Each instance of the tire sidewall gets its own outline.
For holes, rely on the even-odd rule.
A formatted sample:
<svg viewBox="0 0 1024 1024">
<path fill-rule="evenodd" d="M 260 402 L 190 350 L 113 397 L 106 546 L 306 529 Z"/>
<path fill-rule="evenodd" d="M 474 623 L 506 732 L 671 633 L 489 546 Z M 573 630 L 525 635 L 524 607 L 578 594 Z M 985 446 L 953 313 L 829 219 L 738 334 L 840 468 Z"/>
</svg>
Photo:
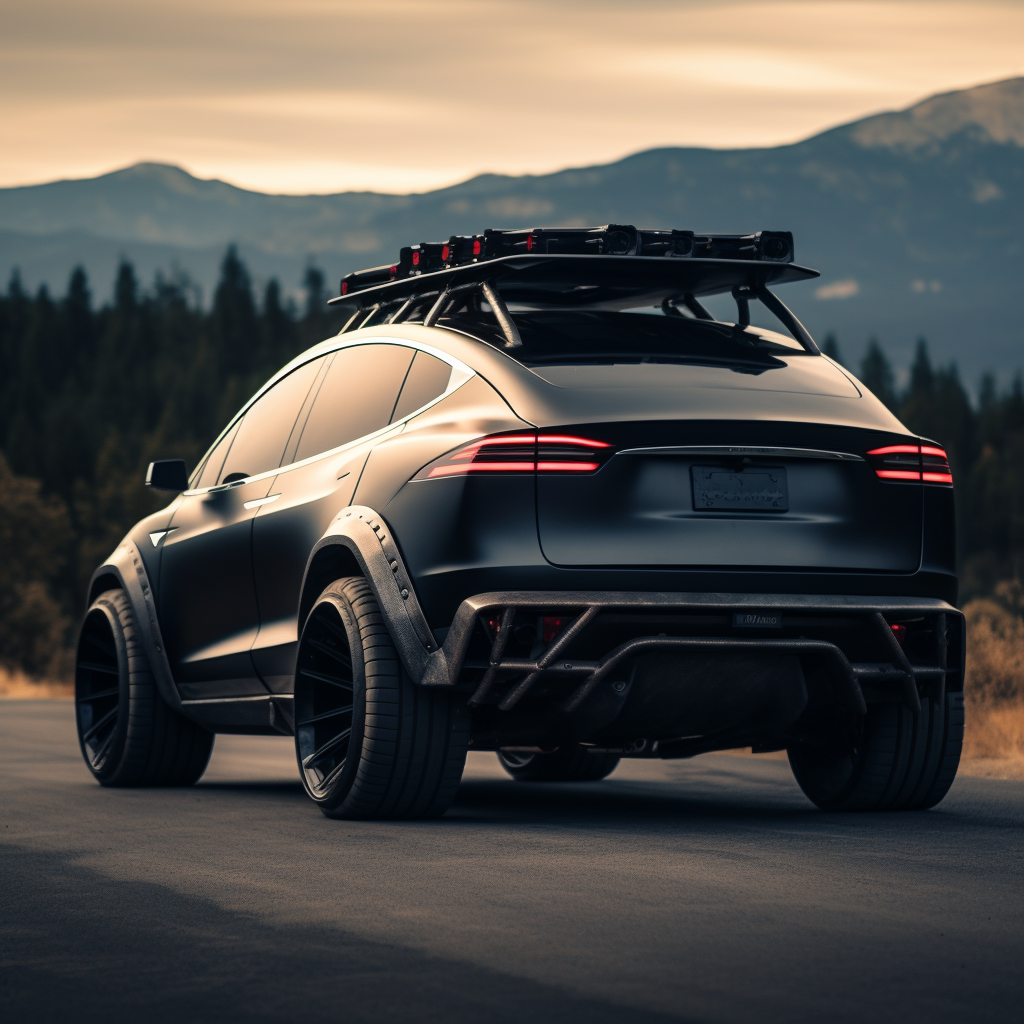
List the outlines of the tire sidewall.
<svg viewBox="0 0 1024 1024">
<path fill-rule="evenodd" d="M 83 684 L 80 674 L 81 670 L 76 665 L 75 692 L 76 697 L 75 706 L 76 729 L 81 753 L 88 769 L 97 780 L 105 784 L 115 781 L 122 762 L 128 735 L 131 684 L 128 649 L 120 612 L 114 600 L 106 593 L 95 600 L 89 608 L 79 630 L 78 647 L 79 652 L 83 641 L 82 636 L 90 619 L 99 614 L 106 619 L 113 639 L 118 669 L 118 711 L 115 737 L 100 769 L 93 766 L 82 736 L 89 726 L 82 723 L 82 709 L 78 700 Z"/>
<path fill-rule="evenodd" d="M 296 754 L 301 782 L 308 796 L 327 814 L 341 810 L 351 791 L 357 775 L 364 741 L 366 720 L 366 674 L 363 647 L 356 615 L 347 597 L 336 584 L 331 584 L 319 597 L 307 617 L 298 646 L 297 675 L 303 652 L 303 641 L 317 613 L 323 614 L 325 607 L 332 609 L 338 616 L 346 634 L 352 666 L 353 688 L 353 713 L 345 766 L 340 776 L 327 792 L 318 793 L 311 788 L 302 765 L 302 753 L 299 746 L 300 738 L 299 718 L 301 711 L 299 699 L 295 703 L 295 730 Z"/>
</svg>

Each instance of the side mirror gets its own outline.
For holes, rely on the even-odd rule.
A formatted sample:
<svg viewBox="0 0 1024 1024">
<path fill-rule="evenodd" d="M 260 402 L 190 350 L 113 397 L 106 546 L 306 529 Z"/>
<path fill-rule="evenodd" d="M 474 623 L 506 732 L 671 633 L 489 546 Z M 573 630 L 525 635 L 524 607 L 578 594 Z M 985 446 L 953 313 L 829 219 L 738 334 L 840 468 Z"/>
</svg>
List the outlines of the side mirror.
<svg viewBox="0 0 1024 1024">
<path fill-rule="evenodd" d="M 145 481 L 146 486 L 161 490 L 180 492 L 188 490 L 188 476 L 184 460 L 174 459 L 150 462 Z"/>
</svg>

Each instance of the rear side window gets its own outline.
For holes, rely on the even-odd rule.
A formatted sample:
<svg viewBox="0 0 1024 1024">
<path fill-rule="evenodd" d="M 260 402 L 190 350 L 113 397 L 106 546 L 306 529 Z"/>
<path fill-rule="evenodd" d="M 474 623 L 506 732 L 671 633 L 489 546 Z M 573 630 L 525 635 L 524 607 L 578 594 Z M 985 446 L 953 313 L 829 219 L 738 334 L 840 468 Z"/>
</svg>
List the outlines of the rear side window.
<svg viewBox="0 0 1024 1024">
<path fill-rule="evenodd" d="M 301 366 L 277 383 L 249 408 L 241 422 L 224 463 L 218 482 L 224 482 L 229 475 L 237 478 L 254 476 L 279 466 L 297 416 L 325 357 L 321 357 Z"/>
<path fill-rule="evenodd" d="M 413 360 L 392 417 L 392 421 L 400 420 L 431 402 L 445 392 L 451 376 L 451 366 L 443 361 L 422 351 L 418 351 Z"/>
<path fill-rule="evenodd" d="M 302 431 L 294 459 L 300 461 L 341 446 L 380 429 L 388 424 L 414 355 L 414 350 L 404 346 L 380 344 L 369 344 L 342 349 L 337 352 L 325 375 Z"/>
</svg>

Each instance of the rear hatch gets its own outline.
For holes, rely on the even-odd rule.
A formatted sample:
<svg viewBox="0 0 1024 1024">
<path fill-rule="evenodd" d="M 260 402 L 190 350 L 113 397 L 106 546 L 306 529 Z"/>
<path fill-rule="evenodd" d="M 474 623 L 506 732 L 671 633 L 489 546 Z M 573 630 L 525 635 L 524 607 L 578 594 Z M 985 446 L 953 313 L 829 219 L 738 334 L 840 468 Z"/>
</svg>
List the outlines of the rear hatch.
<svg viewBox="0 0 1024 1024">
<path fill-rule="evenodd" d="M 531 368 L 551 385 L 574 392 L 565 405 L 598 413 L 589 423 L 578 418 L 541 428 L 541 437 L 566 438 L 571 450 L 600 464 L 598 471 L 538 473 L 538 529 L 546 560 L 561 566 L 697 567 L 914 572 L 921 559 L 922 487 L 880 480 L 865 455 L 874 448 L 906 438 L 893 432 L 894 420 L 853 425 L 843 410 L 867 403 L 851 380 L 824 357 L 784 353 L 765 369 L 661 362 L 535 365 Z M 591 451 L 580 446 L 587 441 L 599 442 Z"/>
</svg>

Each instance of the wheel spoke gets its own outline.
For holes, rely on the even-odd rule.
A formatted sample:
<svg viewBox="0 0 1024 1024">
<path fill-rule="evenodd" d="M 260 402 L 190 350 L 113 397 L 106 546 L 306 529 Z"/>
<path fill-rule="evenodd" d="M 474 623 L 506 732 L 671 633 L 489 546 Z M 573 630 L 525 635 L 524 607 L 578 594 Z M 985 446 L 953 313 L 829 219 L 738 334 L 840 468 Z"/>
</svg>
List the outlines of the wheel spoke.
<svg viewBox="0 0 1024 1024">
<path fill-rule="evenodd" d="M 77 699 L 79 703 L 85 702 L 89 702 L 117 695 L 121 692 L 116 686 L 115 688 L 105 690 L 85 696 L 79 697 Z"/>
<path fill-rule="evenodd" d="M 339 746 L 348 739 L 351 732 L 351 728 L 344 730 L 329 740 L 314 752 L 303 759 L 302 764 L 303 769 L 306 769 L 324 758 L 324 756 Z"/>
<path fill-rule="evenodd" d="M 353 704 L 347 707 L 322 713 L 303 720 L 296 723 L 298 725 L 307 725 L 333 717 L 344 714 L 351 714 L 353 710 Z"/>
<path fill-rule="evenodd" d="M 331 647 L 319 640 L 313 639 L 309 639 L 309 645 L 337 661 L 350 670 L 352 665 L 351 660 L 346 654 Z"/>
<path fill-rule="evenodd" d="M 98 765 L 106 753 L 112 742 L 116 734 L 116 728 L 111 728 L 108 735 L 101 745 L 97 748 L 92 756 L 91 760 L 94 767 Z"/>
<path fill-rule="evenodd" d="M 325 616 L 319 617 L 319 624 L 323 626 L 332 634 L 348 646 L 348 637 L 343 628 Z"/>
<path fill-rule="evenodd" d="M 82 736 L 83 742 L 87 742 L 104 728 L 109 723 L 116 718 L 119 708 L 115 706 L 92 725 Z"/>
<path fill-rule="evenodd" d="M 116 660 L 117 654 L 116 649 L 110 644 L 106 642 L 99 637 L 94 635 L 89 632 L 84 632 L 82 638 L 85 641 L 106 654 L 113 660 Z"/>
<path fill-rule="evenodd" d="M 353 684 L 309 669 L 301 669 L 302 676 L 347 690 L 353 690 Z"/>
<path fill-rule="evenodd" d="M 119 675 L 120 671 L 116 665 L 112 666 L 95 662 L 79 661 L 77 667 L 81 669 L 108 674 Z"/>
<path fill-rule="evenodd" d="M 319 784 L 318 788 L 322 791 L 329 789 L 340 775 L 346 766 L 347 758 L 343 757 L 340 761 L 322 780 Z"/>
</svg>

